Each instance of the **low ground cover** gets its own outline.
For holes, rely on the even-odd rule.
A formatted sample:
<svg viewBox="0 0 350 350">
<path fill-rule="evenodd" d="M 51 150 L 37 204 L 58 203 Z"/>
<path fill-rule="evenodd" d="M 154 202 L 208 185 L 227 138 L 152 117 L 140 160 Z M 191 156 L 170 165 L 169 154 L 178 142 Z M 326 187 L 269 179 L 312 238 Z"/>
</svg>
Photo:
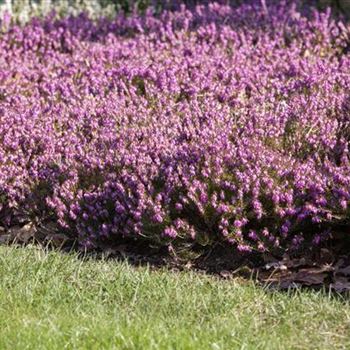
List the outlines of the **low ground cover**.
<svg viewBox="0 0 350 350">
<path fill-rule="evenodd" d="M 350 313 L 349 300 L 322 292 L 300 291 L 277 293 L 255 286 L 252 282 L 239 280 L 223 280 L 192 272 L 173 272 L 163 269 L 153 271 L 148 267 L 133 267 L 124 262 L 100 260 L 81 260 L 74 254 L 49 253 L 31 246 L 24 248 L 0 247 L 0 348 L 5 349 L 183 349 L 329 349 L 345 349 L 350 347 L 349 338 Z"/>
<path fill-rule="evenodd" d="M 350 192 L 349 141 L 350 80 L 349 25 L 328 11 L 322 12 L 297 1 L 250 1 L 234 6 L 213 3 L 153 14 L 151 8 L 143 14 L 119 15 L 114 19 L 90 20 L 85 14 L 75 17 L 35 19 L 23 27 L 11 25 L 0 35 L 0 225 L 5 233 L 28 225 L 49 232 L 62 232 L 77 240 L 82 249 L 92 249 L 128 238 L 175 249 L 180 246 L 199 250 L 217 243 L 231 245 L 233 251 L 281 253 L 318 246 L 332 236 L 333 225 L 348 225 Z"/>
</svg>

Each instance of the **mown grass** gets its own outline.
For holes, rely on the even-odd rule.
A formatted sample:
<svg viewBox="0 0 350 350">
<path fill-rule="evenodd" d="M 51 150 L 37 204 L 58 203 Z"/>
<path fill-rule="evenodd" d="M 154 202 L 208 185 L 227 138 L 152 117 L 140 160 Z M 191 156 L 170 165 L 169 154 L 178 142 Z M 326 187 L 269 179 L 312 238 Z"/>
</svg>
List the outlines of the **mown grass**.
<svg viewBox="0 0 350 350">
<path fill-rule="evenodd" d="M 9 247 L 0 247 L 0 349 L 198 349 L 350 349 L 350 312 L 349 301 L 343 297 L 332 296 L 324 292 L 301 291 L 286 293 L 269 291 L 248 281 L 236 280 L 222 280 L 193 272 L 175 272 L 164 269 L 153 271 L 148 267 L 134 267 L 125 262 L 80 259 L 74 254 L 62 254 L 58 252 L 47 252 L 34 247 L 21 248 Z"/>
</svg>

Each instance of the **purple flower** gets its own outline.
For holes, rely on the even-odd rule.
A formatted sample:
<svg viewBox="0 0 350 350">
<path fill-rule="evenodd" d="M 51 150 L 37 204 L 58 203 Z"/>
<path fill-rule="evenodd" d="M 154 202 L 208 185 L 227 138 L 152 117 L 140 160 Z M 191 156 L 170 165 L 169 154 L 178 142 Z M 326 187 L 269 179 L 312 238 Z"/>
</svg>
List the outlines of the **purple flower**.
<svg viewBox="0 0 350 350">
<path fill-rule="evenodd" d="M 348 45 L 348 26 L 341 18 L 331 19 L 337 14 L 323 13 L 305 6 L 301 0 L 279 2 L 251 1 L 235 6 L 212 3 L 191 7 L 181 6 L 157 15 L 150 10 L 143 14 L 119 15 L 113 19 L 102 18 L 96 22 L 83 15 L 56 19 L 49 17 L 20 26 L 2 22 L 3 32 L 0 39 L 0 219 L 7 226 L 16 225 L 21 220 L 50 215 L 85 247 L 97 247 L 100 240 L 119 240 L 124 237 L 169 243 L 169 239 L 192 242 L 207 234 L 213 242 L 218 238 L 240 251 L 286 249 L 318 244 L 330 236 L 313 234 L 336 219 L 347 222 L 350 191 L 349 139 L 346 134 L 348 124 L 350 53 L 343 49 Z"/>
<path fill-rule="evenodd" d="M 165 237 L 172 238 L 176 238 L 177 236 L 177 232 L 174 227 L 168 227 L 164 230 L 163 234 Z"/>
</svg>

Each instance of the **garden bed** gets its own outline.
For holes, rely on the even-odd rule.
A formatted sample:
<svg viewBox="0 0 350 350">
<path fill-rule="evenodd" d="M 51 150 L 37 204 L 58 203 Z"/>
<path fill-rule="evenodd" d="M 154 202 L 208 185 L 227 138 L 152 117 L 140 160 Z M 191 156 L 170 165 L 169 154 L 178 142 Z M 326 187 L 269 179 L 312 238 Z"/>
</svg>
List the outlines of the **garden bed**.
<svg viewBox="0 0 350 350">
<path fill-rule="evenodd" d="M 58 233 L 75 242 L 81 250 L 99 250 L 123 241 L 197 255 L 207 254 L 213 246 L 222 246 L 236 254 L 273 254 L 277 256 L 300 254 L 319 249 L 340 230 L 348 227 L 350 192 L 349 140 L 350 86 L 349 24 L 329 11 L 321 12 L 296 1 L 291 3 L 250 1 L 236 7 L 213 3 L 154 14 L 150 8 L 144 14 L 120 15 L 113 19 L 90 20 L 84 13 L 76 17 L 34 19 L 24 26 L 9 25 L 0 36 L 0 222 L 3 236 L 11 237 L 16 232 L 39 232 L 49 240 Z"/>
</svg>

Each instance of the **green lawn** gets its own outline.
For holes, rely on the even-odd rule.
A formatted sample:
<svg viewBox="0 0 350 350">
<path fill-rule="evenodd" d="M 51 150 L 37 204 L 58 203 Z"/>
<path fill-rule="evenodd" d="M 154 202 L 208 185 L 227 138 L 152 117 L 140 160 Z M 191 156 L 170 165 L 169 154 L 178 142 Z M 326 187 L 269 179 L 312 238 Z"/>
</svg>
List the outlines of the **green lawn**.
<svg viewBox="0 0 350 350">
<path fill-rule="evenodd" d="M 54 252 L 48 253 L 34 247 L 21 248 L 0 247 L 0 349 L 203 349 L 350 349 L 350 312 L 349 301 L 339 297 L 330 296 L 323 292 L 304 291 L 285 293 L 267 291 L 248 281 L 236 280 L 224 280 L 191 272 L 152 271 L 148 268 L 136 268 L 124 263 L 113 261 L 80 260 L 74 255 L 67 255 Z"/>
</svg>

